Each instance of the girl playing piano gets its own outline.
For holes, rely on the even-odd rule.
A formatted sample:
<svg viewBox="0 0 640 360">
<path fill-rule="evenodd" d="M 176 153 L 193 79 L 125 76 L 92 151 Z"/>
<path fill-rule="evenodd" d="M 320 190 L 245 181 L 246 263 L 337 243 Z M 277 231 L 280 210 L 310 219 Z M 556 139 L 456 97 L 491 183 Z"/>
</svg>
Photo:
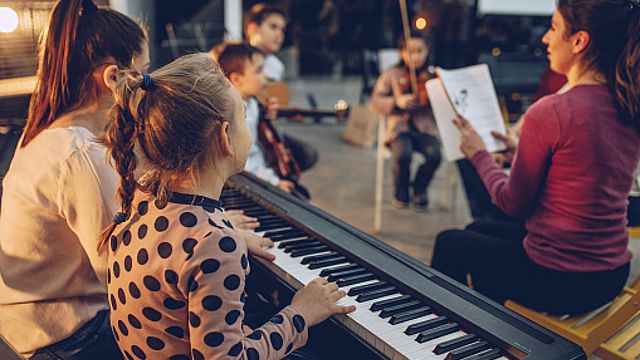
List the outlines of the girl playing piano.
<svg viewBox="0 0 640 360">
<path fill-rule="evenodd" d="M 160 357 L 206 359 L 220 358 L 279 359 L 306 344 L 308 328 L 335 314 L 350 312 L 354 308 L 337 306 L 335 302 L 346 295 L 336 285 L 319 278 L 314 280 L 295 295 L 292 302 L 266 324 L 252 331 L 243 332 L 243 311 L 245 279 L 249 271 L 248 254 L 274 260 L 265 248 L 274 245 L 270 240 L 238 233 L 227 218 L 218 199 L 226 179 L 244 168 L 251 142 L 242 99 L 208 54 L 195 54 L 180 58 L 151 74 L 130 74 L 118 85 L 112 123 L 107 132 L 104 141 L 120 175 L 118 194 L 122 209 L 101 239 L 101 247 L 108 248 L 109 258 L 108 288 L 113 331 L 126 358 L 155 358 Z M 138 182 L 134 175 L 139 162 L 144 173 Z"/>
</svg>

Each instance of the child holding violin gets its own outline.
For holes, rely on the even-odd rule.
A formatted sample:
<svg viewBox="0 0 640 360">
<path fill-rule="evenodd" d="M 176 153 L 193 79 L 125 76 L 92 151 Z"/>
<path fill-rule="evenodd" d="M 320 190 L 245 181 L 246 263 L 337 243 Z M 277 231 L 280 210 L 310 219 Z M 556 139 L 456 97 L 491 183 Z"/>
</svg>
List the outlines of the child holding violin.
<svg viewBox="0 0 640 360">
<path fill-rule="evenodd" d="M 371 96 L 370 106 L 373 111 L 388 115 L 385 143 L 391 150 L 393 161 L 392 169 L 394 190 L 392 201 L 395 208 L 407 208 L 411 199 L 410 192 L 410 169 L 413 151 L 423 155 L 424 160 L 415 176 L 413 183 L 413 206 L 419 210 L 426 210 L 429 203 L 427 189 L 441 160 L 440 144 L 437 135 L 437 129 L 424 83 L 435 76 L 429 72 L 427 59 L 429 52 L 427 41 L 421 34 L 413 33 L 407 39 L 403 37 L 399 43 L 401 62 L 385 71 L 378 79 Z M 415 68 L 417 88 L 412 90 L 411 67 Z"/>
<path fill-rule="evenodd" d="M 263 90 L 267 83 L 264 67 L 265 55 L 259 49 L 245 43 L 228 44 L 219 52 L 218 60 L 226 76 L 238 91 L 246 104 L 246 115 L 248 124 L 253 140 L 245 170 L 259 177 L 286 192 L 298 194 L 304 198 L 310 198 L 307 190 L 297 183 L 300 170 L 295 160 L 282 141 L 277 142 L 279 135 L 270 123 L 276 120 L 278 106 L 277 99 L 270 99 L 268 103 L 264 105 L 260 104 L 256 97 Z M 265 140 L 265 131 L 269 132 Z"/>
</svg>

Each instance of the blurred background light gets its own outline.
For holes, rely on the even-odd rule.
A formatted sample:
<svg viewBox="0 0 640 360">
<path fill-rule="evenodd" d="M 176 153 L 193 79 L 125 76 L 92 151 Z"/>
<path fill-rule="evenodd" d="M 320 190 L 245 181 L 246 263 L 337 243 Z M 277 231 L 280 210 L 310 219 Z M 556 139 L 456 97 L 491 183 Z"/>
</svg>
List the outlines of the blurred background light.
<svg viewBox="0 0 640 360">
<path fill-rule="evenodd" d="M 9 7 L 0 7 L 0 32 L 9 33 L 15 31 L 18 26 L 19 21 L 17 13 L 13 9 Z"/>
</svg>

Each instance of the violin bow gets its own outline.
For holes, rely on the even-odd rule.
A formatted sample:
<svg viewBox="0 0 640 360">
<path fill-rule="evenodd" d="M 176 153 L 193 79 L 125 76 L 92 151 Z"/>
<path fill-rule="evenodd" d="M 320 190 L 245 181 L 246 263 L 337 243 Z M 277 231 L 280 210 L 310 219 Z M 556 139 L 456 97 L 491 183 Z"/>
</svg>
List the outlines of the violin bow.
<svg viewBox="0 0 640 360">
<path fill-rule="evenodd" d="M 410 28 L 408 14 L 407 4 L 406 0 L 399 0 L 400 7 L 402 19 L 406 50 L 409 54 L 410 59 L 411 58 L 409 48 L 410 32 Z M 418 91 L 418 87 L 416 71 L 415 66 L 409 58 L 408 64 L 409 69 L 411 86 L 413 92 L 417 97 Z"/>
</svg>

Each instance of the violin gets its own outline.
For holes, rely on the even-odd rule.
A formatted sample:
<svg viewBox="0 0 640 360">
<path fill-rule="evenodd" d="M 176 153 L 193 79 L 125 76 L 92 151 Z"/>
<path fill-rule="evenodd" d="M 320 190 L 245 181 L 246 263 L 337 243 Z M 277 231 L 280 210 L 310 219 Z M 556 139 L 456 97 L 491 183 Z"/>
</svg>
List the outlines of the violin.
<svg viewBox="0 0 640 360">
<path fill-rule="evenodd" d="M 426 88 L 424 85 L 426 82 L 434 77 L 434 75 L 431 71 L 430 67 L 426 66 L 422 66 L 424 67 L 416 72 L 416 78 L 418 85 L 415 90 L 412 89 L 412 85 L 410 77 L 410 71 L 408 68 L 400 74 L 398 79 L 398 83 L 400 90 L 402 94 L 412 93 L 416 95 L 421 105 L 429 105 L 429 99 Z"/>
<path fill-rule="evenodd" d="M 260 115 L 258 126 L 258 139 L 265 151 L 265 155 L 268 162 L 280 178 L 295 182 L 299 179 L 301 171 L 296 161 L 291 152 L 285 145 L 282 137 L 271 120 L 265 117 L 266 111 L 265 107 L 259 103 Z"/>
<path fill-rule="evenodd" d="M 425 85 L 425 82 L 434 77 L 429 66 L 423 65 L 420 69 L 416 69 L 413 63 L 409 62 L 398 80 L 401 94 L 413 93 L 418 99 L 420 104 L 424 106 L 429 104 L 429 100 Z M 410 31 L 407 4 L 406 0 L 400 0 L 399 2 L 400 6 L 405 44 L 409 45 L 410 35 Z"/>
</svg>

